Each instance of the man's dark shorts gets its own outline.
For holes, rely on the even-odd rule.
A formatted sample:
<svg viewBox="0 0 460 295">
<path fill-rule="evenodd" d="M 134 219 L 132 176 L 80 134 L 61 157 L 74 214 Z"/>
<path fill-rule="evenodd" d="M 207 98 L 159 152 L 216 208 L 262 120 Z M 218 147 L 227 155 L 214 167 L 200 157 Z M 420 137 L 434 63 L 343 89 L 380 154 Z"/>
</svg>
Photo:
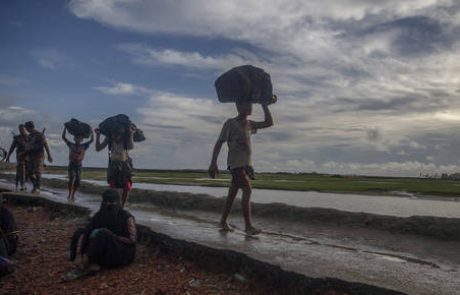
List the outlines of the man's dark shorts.
<svg viewBox="0 0 460 295">
<path fill-rule="evenodd" d="M 230 171 L 232 175 L 232 184 L 238 188 L 243 188 L 252 186 L 251 185 L 251 180 L 255 180 L 254 173 L 254 169 L 250 166 L 246 166 L 244 167 L 240 167 L 232 169 L 230 169 Z"/>
<path fill-rule="evenodd" d="M 80 185 L 81 175 L 82 166 L 83 165 L 70 162 L 68 168 L 68 174 L 69 182 L 74 183 L 75 186 L 79 186 Z"/>
</svg>

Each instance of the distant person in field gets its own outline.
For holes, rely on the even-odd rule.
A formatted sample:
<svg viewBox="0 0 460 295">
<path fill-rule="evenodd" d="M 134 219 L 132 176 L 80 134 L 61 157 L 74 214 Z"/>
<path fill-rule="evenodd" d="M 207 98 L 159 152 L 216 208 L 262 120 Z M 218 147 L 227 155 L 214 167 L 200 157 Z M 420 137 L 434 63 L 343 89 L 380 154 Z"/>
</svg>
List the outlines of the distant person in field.
<svg viewBox="0 0 460 295">
<path fill-rule="evenodd" d="M 134 148 L 133 136 L 136 130 L 137 129 L 133 126 L 127 130 L 121 124 L 119 127 L 113 129 L 109 136 L 105 137 L 101 143 L 100 138 L 100 131 L 97 127 L 95 130 L 96 136 L 96 151 L 101 151 L 107 146 L 109 150 L 109 164 L 107 172 L 107 180 L 110 188 L 117 189 L 122 189 L 122 199 L 121 206 L 124 207 L 128 199 L 128 194 L 132 187 L 132 163 L 128 153 L 128 151 Z"/>
<path fill-rule="evenodd" d="M 28 134 L 25 127 L 22 123 L 19 127 L 19 135 L 14 136 L 12 144 L 6 157 L 6 162 L 9 163 L 11 154 L 16 150 L 16 176 L 15 178 L 16 190 L 18 190 L 18 185 L 20 185 L 20 190 L 23 191 L 25 190 L 26 174 L 27 174 L 26 167 L 26 145 L 28 138 Z"/>
<path fill-rule="evenodd" d="M 83 229 L 77 230 L 72 238 L 71 251 L 71 258 L 72 262 L 80 253 L 80 271 L 76 273 L 69 273 L 66 279 L 71 280 L 78 276 L 82 276 L 92 272 L 98 272 L 102 267 L 113 268 L 123 267 L 130 264 L 134 261 L 136 250 L 136 229 L 135 218 L 127 211 L 121 208 L 120 195 L 116 190 L 108 189 L 103 192 L 101 205 L 99 210 L 91 219 L 88 225 Z"/>
<path fill-rule="evenodd" d="M 68 201 L 75 201 L 75 195 L 76 191 L 80 184 L 81 179 L 82 165 L 83 160 L 85 156 L 86 151 L 94 140 L 93 132 L 91 132 L 91 137 L 89 141 L 82 143 L 84 137 L 80 135 L 74 136 L 74 141 L 73 143 L 66 138 L 66 128 L 65 126 L 61 137 L 69 148 L 69 155 L 68 176 L 69 180 L 68 185 Z"/>
<path fill-rule="evenodd" d="M 251 135 L 257 132 L 258 129 L 267 128 L 273 126 L 273 120 L 267 104 L 262 105 L 265 118 L 263 122 L 257 122 L 247 119 L 252 112 L 252 103 L 248 102 L 237 102 L 236 107 L 239 114 L 234 118 L 228 119 L 224 124 L 222 130 L 213 150 L 212 158 L 209 170 L 209 174 L 213 179 L 218 173 L 217 159 L 223 144 L 227 141 L 228 147 L 228 153 L 227 164 L 232 176 L 232 180 L 230 185 L 227 199 L 220 223 L 221 229 L 225 231 L 232 231 L 232 227 L 227 223 L 227 219 L 230 212 L 239 189 L 242 189 L 242 206 L 245 223 L 245 230 L 247 234 L 254 235 L 260 233 L 261 230 L 253 226 L 251 219 L 251 207 L 250 203 L 251 191 L 251 180 L 254 179 L 254 171 L 252 167 L 251 155 L 252 151 L 251 142 Z"/>
<path fill-rule="evenodd" d="M 45 152 L 46 151 L 48 162 L 53 163 L 48 143 L 44 134 L 35 129 L 35 124 L 31 121 L 29 121 L 24 124 L 26 129 L 29 134 L 26 146 L 27 162 L 28 177 L 31 181 L 33 185 L 32 193 L 40 193 L 41 182 L 41 178 L 44 166 Z"/>
</svg>

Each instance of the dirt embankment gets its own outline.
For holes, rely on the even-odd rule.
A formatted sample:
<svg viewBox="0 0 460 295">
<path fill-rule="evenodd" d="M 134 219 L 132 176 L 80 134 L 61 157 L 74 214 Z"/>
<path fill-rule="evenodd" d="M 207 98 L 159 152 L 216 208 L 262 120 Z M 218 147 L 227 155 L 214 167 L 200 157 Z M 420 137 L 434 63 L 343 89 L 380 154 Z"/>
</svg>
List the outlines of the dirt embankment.
<svg viewBox="0 0 460 295">
<path fill-rule="evenodd" d="M 7 206 L 16 216 L 20 232 L 20 240 L 18 251 L 12 258 L 16 265 L 16 272 L 0 280 L 0 294 L 188 294 L 283 294 L 280 290 L 259 281 L 241 281 L 246 278 L 224 273 L 214 273 L 206 271 L 195 263 L 181 257 L 166 253 L 158 248 L 141 244 L 138 248 L 137 257 L 133 264 L 125 268 L 114 270 L 105 270 L 98 275 L 72 282 L 64 283 L 59 282 L 60 276 L 73 268 L 72 263 L 68 259 L 68 244 L 73 231 L 86 222 L 86 218 L 80 217 L 69 218 L 37 206 L 33 212 L 28 212 L 26 207 Z"/>
</svg>

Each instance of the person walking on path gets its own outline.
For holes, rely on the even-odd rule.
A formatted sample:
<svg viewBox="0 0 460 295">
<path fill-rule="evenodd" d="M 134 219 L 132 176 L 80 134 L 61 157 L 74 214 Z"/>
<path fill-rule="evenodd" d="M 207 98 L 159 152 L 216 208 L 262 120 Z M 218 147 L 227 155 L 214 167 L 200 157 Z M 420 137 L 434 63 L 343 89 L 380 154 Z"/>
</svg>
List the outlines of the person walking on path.
<svg viewBox="0 0 460 295">
<path fill-rule="evenodd" d="M 25 122 L 25 127 L 29 134 L 26 146 L 27 164 L 28 176 L 31 181 L 33 185 L 32 193 L 40 193 L 41 182 L 41 178 L 44 166 L 45 152 L 46 150 L 47 158 L 48 162 L 52 163 L 53 159 L 51 155 L 48 143 L 44 134 L 35 129 L 35 124 L 31 121 Z"/>
<path fill-rule="evenodd" d="M 82 143 L 84 138 L 82 135 L 78 135 L 74 136 L 74 142 L 69 141 L 66 137 L 66 127 L 63 128 L 62 138 L 68 147 L 69 149 L 68 179 L 68 200 L 73 202 L 75 199 L 75 195 L 76 191 L 80 184 L 81 179 L 82 165 L 83 160 L 85 156 L 86 151 L 94 140 L 93 132 L 91 132 L 91 137 L 89 141 Z"/>
<path fill-rule="evenodd" d="M 13 141 L 9 150 L 6 157 L 6 162 L 9 163 L 10 161 L 10 157 L 16 149 L 16 175 L 15 179 L 16 189 L 17 191 L 20 184 L 20 190 L 23 191 L 25 190 L 26 174 L 26 147 L 28 136 L 27 130 L 23 124 L 20 124 L 18 128 L 19 128 L 19 135 L 14 136 Z"/>
<path fill-rule="evenodd" d="M 114 189 L 122 189 L 122 197 L 121 206 L 124 207 L 128 199 L 129 192 L 132 187 L 132 162 L 127 151 L 134 149 L 134 143 L 133 136 L 136 130 L 135 126 L 131 126 L 128 131 L 124 126 L 120 126 L 112 130 L 110 134 L 101 142 L 100 135 L 100 131 L 99 127 L 94 130 L 96 134 L 96 151 L 101 151 L 107 146 L 109 150 L 109 163 L 107 171 L 107 181 L 110 187 Z"/>
<path fill-rule="evenodd" d="M 242 189 L 242 206 L 245 223 L 245 230 L 247 234 L 252 235 L 259 234 L 261 230 L 253 226 L 251 218 L 251 209 L 250 200 L 252 188 L 251 181 L 254 177 L 254 171 L 252 167 L 251 154 L 252 156 L 251 135 L 257 132 L 258 129 L 267 128 L 273 126 L 273 120 L 267 104 L 262 104 L 262 108 L 264 113 L 264 121 L 258 122 L 247 119 L 252 113 L 252 102 L 236 102 L 238 114 L 235 118 L 228 119 L 224 124 L 219 137 L 214 147 L 210 166 L 208 172 L 213 179 L 218 173 L 217 159 L 223 144 L 227 141 L 228 147 L 228 151 L 227 164 L 232 176 L 232 180 L 230 185 L 226 202 L 222 215 L 220 223 L 221 229 L 225 231 L 233 231 L 232 227 L 228 224 L 227 219 L 230 212 L 239 189 Z"/>
</svg>

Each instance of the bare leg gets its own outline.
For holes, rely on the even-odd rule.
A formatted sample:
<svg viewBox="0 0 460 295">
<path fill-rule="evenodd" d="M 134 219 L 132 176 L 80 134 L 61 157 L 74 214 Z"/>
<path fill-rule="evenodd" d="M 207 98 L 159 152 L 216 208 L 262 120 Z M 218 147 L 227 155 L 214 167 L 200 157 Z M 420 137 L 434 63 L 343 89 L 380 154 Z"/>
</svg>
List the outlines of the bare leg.
<svg viewBox="0 0 460 295">
<path fill-rule="evenodd" d="M 227 220 L 228 216 L 231 210 L 236 196 L 238 192 L 238 187 L 237 187 L 233 184 L 231 184 L 229 188 L 228 195 L 226 201 L 226 202 L 222 215 L 220 223 L 220 227 L 224 230 L 230 231 L 233 229 L 228 225 Z"/>
<path fill-rule="evenodd" d="M 261 232 L 260 229 L 255 228 L 252 224 L 251 217 L 251 206 L 250 199 L 252 190 L 253 189 L 249 186 L 242 188 L 243 193 L 242 198 L 242 204 L 243 214 L 245 222 L 245 230 L 247 233 L 252 235 L 257 234 Z"/>
<path fill-rule="evenodd" d="M 124 207 L 128 199 L 128 195 L 129 193 L 128 189 L 124 188 L 122 194 L 122 208 Z"/>
<path fill-rule="evenodd" d="M 75 194 L 77 190 L 77 186 L 75 182 L 75 180 L 72 185 L 72 189 L 70 197 L 71 201 L 75 201 Z"/>
<path fill-rule="evenodd" d="M 21 172 L 20 179 L 21 191 L 24 191 L 25 189 L 26 172 L 25 162 L 21 162 Z"/>
<path fill-rule="evenodd" d="M 68 200 L 70 200 L 72 195 L 73 180 L 69 179 L 68 186 Z"/>
</svg>

